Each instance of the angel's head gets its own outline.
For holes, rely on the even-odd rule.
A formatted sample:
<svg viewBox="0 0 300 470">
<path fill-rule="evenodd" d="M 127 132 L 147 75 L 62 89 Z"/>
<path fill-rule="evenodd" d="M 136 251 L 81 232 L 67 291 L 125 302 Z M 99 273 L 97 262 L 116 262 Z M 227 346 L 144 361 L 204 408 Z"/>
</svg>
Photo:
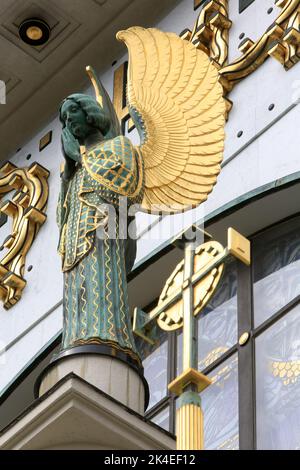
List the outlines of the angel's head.
<svg viewBox="0 0 300 470">
<path fill-rule="evenodd" d="M 60 109 L 59 116 L 64 129 L 65 126 L 78 141 L 83 142 L 90 135 L 98 131 L 105 137 L 109 130 L 111 125 L 111 122 L 109 118 L 104 112 L 94 98 L 88 95 L 76 93 L 69 96 L 62 102 Z"/>
</svg>

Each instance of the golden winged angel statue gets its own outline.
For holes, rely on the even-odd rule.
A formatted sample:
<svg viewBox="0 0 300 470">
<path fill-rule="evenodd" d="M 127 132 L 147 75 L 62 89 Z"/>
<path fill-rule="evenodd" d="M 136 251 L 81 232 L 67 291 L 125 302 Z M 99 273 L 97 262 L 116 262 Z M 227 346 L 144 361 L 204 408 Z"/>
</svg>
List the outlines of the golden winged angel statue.
<svg viewBox="0 0 300 470">
<path fill-rule="evenodd" d="M 91 352 L 116 356 L 140 370 L 141 366 L 132 333 L 128 308 L 126 275 L 132 268 L 136 251 L 136 240 L 119 236 L 118 230 L 115 237 L 108 236 L 107 229 L 110 216 L 109 205 L 115 209 L 115 225 L 119 224 L 121 197 L 126 197 L 126 208 L 139 203 L 142 210 L 154 212 L 177 212 L 194 207 L 206 200 L 217 180 L 223 153 L 224 139 L 225 106 L 217 70 L 204 53 L 175 34 L 136 27 L 117 33 L 117 38 L 128 46 L 129 55 L 127 100 L 130 114 L 140 135 L 141 144 L 135 147 L 129 139 L 121 134 L 120 125 L 110 98 L 90 67 L 86 68 L 95 88 L 96 100 L 87 95 L 73 94 L 64 100 L 60 109 L 60 118 L 62 125 L 62 144 L 65 162 L 58 208 L 58 222 L 60 229 L 59 251 L 61 255 L 64 275 L 64 322 L 62 352 L 75 353 L 85 345 Z"/>
</svg>

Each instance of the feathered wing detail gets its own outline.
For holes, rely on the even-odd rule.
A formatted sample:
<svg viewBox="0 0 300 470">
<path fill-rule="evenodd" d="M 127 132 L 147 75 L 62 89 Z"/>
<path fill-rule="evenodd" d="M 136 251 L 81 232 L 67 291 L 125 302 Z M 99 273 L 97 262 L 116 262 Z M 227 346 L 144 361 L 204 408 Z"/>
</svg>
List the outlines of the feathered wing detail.
<svg viewBox="0 0 300 470">
<path fill-rule="evenodd" d="M 212 190 L 220 170 L 224 147 L 225 105 L 222 88 L 218 81 L 218 72 L 207 56 L 190 43 L 183 40 L 174 33 L 165 33 L 155 29 L 146 29 L 139 27 L 133 27 L 117 33 L 117 38 L 127 45 L 129 53 L 127 96 L 129 110 L 141 137 L 140 150 L 143 156 L 145 168 L 145 193 L 142 206 L 144 210 L 155 212 L 170 211 L 174 212 L 193 207 L 203 202 Z"/>
</svg>

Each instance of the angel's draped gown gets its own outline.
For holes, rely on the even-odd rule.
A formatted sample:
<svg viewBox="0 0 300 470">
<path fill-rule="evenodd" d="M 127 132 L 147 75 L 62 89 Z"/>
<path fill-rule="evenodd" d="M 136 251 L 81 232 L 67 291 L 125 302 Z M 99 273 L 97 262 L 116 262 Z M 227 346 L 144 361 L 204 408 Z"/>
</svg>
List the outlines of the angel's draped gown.
<svg viewBox="0 0 300 470">
<path fill-rule="evenodd" d="M 132 268 L 136 251 L 136 241 L 131 239 L 121 239 L 118 232 L 119 214 L 119 196 L 128 196 L 128 205 L 141 202 L 143 195 L 143 167 L 141 155 L 126 137 L 120 136 L 113 139 L 101 142 L 82 156 L 82 164 L 78 166 L 71 180 L 67 183 L 62 180 L 57 216 L 60 229 L 59 251 L 62 257 L 62 265 L 64 276 L 63 318 L 64 324 L 62 350 L 85 344 L 102 344 L 130 357 L 135 361 L 139 361 L 133 337 L 130 317 L 128 309 L 126 273 Z M 103 237 L 103 231 L 107 232 L 109 211 L 102 206 L 106 203 L 112 204 L 117 214 L 116 220 L 117 228 L 115 238 Z"/>
</svg>

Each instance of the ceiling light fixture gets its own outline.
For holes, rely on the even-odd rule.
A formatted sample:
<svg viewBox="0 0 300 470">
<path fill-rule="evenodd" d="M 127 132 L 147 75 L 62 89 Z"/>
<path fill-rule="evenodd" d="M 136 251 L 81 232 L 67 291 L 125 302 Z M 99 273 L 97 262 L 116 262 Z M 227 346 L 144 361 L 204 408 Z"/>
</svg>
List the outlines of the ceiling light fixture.
<svg viewBox="0 0 300 470">
<path fill-rule="evenodd" d="M 19 28 L 19 34 L 21 39 L 26 43 L 33 46 L 39 46 L 44 44 L 48 41 L 50 34 L 50 28 L 48 24 L 43 20 L 36 18 L 25 19 L 20 25 Z"/>
</svg>

